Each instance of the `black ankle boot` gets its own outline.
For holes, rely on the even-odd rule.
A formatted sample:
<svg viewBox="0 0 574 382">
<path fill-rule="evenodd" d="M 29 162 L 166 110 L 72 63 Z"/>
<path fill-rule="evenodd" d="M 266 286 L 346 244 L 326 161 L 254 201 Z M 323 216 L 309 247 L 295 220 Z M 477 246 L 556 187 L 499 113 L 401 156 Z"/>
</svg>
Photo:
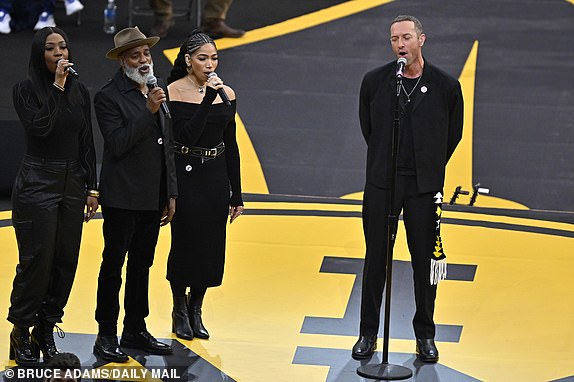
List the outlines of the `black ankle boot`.
<svg viewBox="0 0 574 382">
<path fill-rule="evenodd" d="M 204 293 L 199 294 L 198 296 L 193 296 L 191 292 L 188 296 L 188 300 L 189 318 L 191 327 L 193 331 L 195 337 L 202 339 L 209 339 L 209 334 L 206 328 L 204 327 L 201 316 L 202 312 L 201 308 L 203 301 Z"/>
<path fill-rule="evenodd" d="M 11 360 L 15 360 L 16 363 L 21 366 L 29 366 L 37 364 L 39 359 L 39 354 L 33 350 L 30 341 L 29 327 L 20 327 L 14 326 L 14 327 L 10 335 L 10 343 L 9 356 Z"/>
<path fill-rule="evenodd" d="M 41 320 L 39 324 L 32 329 L 31 336 L 31 342 L 32 346 L 37 352 L 41 351 L 43 355 L 43 361 L 46 362 L 59 353 L 54 340 L 53 333 L 54 327 L 56 327 L 58 331 L 58 335 L 60 338 L 64 338 L 65 334 L 62 330 L 53 323 Z"/>
<path fill-rule="evenodd" d="M 189 316 L 191 327 L 194 333 L 195 337 L 202 339 L 209 339 L 209 334 L 207 330 L 204 326 L 202 322 L 202 318 L 201 316 L 202 312 L 200 306 L 190 306 L 189 308 L 190 316 Z"/>
<path fill-rule="evenodd" d="M 177 337 L 182 339 L 189 340 L 193 340 L 194 334 L 190 325 L 190 321 L 188 313 L 187 301 L 185 296 L 173 296 L 172 326 L 172 333 L 175 333 Z"/>
</svg>

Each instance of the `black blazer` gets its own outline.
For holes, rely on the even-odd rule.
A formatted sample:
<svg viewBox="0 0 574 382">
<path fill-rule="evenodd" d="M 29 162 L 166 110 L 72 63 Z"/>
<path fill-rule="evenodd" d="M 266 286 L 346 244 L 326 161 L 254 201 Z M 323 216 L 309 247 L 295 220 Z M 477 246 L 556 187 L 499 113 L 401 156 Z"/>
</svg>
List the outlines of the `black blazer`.
<svg viewBox="0 0 574 382">
<path fill-rule="evenodd" d="M 177 185 L 172 144 L 172 129 L 169 120 L 165 119 L 161 111 L 153 115 L 146 107 L 146 99 L 137 88 L 134 82 L 125 76 L 119 69 L 114 77 L 95 95 L 94 102 L 98 123 L 104 139 L 104 149 L 100 180 L 100 203 L 104 206 L 132 210 L 154 210 L 163 209 L 169 197 L 177 197 Z M 165 84 L 161 80 L 157 83 L 167 92 Z M 160 195 L 165 196 L 165 200 L 160 200 Z"/>
<path fill-rule="evenodd" d="M 412 121 L 418 191 L 422 193 L 442 190 L 444 183 L 445 167 L 462 136 L 463 118 L 463 99 L 460 84 L 457 80 L 431 64 L 425 60 L 423 73 L 412 108 L 411 121 Z M 359 104 L 359 115 L 362 132 L 368 146 L 367 153 L 367 168 L 366 181 L 378 187 L 389 188 L 392 171 L 391 151 L 394 110 L 396 99 L 396 61 L 386 65 L 375 69 L 365 75 L 361 84 Z M 426 92 L 420 90 L 425 88 Z"/>
</svg>

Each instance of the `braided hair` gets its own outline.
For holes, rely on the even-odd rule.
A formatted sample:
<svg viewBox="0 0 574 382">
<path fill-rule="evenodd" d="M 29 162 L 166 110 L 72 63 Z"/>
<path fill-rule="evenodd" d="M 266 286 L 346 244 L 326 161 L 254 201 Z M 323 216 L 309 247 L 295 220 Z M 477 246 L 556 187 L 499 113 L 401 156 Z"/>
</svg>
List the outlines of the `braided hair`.
<svg viewBox="0 0 574 382">
<path fill-rule="evenodd" d="M 188 74 L 186 61 L 185 60 L 185 55 L 187 54 L 191 55 L 201 47 L 206 44 L 211 44 L 216 47 L 214 40 L 206 34 L 202 33 L 199 29 L 195 29 L 186 39 L 180 48 L 180 50 L 174 62 L 174 65 L 167 80 L 168 84 L 170 84 L 175 81 L 186 76 Z"/>
</svg>

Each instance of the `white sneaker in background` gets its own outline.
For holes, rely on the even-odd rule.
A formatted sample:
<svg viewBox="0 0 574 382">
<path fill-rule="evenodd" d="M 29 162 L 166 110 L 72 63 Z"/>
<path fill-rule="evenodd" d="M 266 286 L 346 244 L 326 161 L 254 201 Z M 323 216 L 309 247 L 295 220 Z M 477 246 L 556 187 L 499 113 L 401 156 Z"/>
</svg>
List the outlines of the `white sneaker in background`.
<svg viewBox="0 0 574 382">
<path fill-rule="evenodd" d="M 56 25 L 55 20 L 53 14 L 51 14 L 47 12 L 42 12 L 36 24 L 33 29 L 36 31 L 41 29 L 45 27 L 55 27 Z"/>
<path fill-rule="evenodd" d="M 11 19 L 10 15 L 4 11 L 0 11 L 0 33 L 4 34 L 8 34 L 11 33 L 10 23 Z"/>
<path fill-rule="evenodd" d="M 80 11 L 84 9 L 84 7 L 82 3 L 78 0 L 65 0 L 66 15 L 68 16 Z"/>
</svg>

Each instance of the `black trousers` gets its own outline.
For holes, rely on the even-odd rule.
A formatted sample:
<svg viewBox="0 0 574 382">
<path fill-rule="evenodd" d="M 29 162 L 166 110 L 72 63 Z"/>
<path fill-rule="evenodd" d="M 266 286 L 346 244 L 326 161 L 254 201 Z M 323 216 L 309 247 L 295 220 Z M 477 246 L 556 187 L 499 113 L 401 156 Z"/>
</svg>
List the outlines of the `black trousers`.
<svg viewBox="0 0 574 382">
<path fill-rule="evenodd" d="M 146 328 L 145 319 L 149 313 L 148 291 L 149 287 L 149 269 L 152 265 L 160 227 L 161 211 L 142 211 L 128 210 L 106 207 L 102 207 L 102 212 L 104 219 L 103 227 L 104 247 L 98 280 L 97 303 L 95 317 L 99 325 L 99 334 L 104 335 L 116 335 L 119 312 L 119 293 L 122 282 L 122 269 L 126 255 L 128 255 L 124 301 L 125 314 L 124 319 L 124 330 L 136 333 Z"/>
<path fill-rule="evenodd" d="M 84 214 L 83 212 L 86 201 L 84 172 L 78 161 L 48 160 L 29 156 L 25 156 L 14 185 L 12 196 L 12 219 L 18 245 L 19 258 L 10 299 L 11 304 L 7 320 L 18 326 L 27 327 L 35 325 L 39 318 L 52 322 L 60 322 L 72 288 L 78 261 Z"/>
<path fill-rule="evenodd" d="M 408 245 L 413 269 L 416 312 L 412 323 L 417 338 L 426 339 L 434 338 L 435 328 L 433 318 L 436 294 L 436 285 L 430 285 L 430 261 L 436 236 L 435 225 L 436 225 L 434 196 L 436 192 L 420 194 L 417 192 L 416 177 L 398 175 L 396 181 L 396 189 L 393 210 L 397 217 L 402 209 Z M 365 188 L 363 206 L 363 225 L 366 244 L 366 251 L 362 285 L 360 335 L 371 336 L 378 334 L 383 293 L 386 276 L 387 246 L 387 234 L 390 197 L 390 190 L 378 188 L 368 183 Z"/>
</svg>

